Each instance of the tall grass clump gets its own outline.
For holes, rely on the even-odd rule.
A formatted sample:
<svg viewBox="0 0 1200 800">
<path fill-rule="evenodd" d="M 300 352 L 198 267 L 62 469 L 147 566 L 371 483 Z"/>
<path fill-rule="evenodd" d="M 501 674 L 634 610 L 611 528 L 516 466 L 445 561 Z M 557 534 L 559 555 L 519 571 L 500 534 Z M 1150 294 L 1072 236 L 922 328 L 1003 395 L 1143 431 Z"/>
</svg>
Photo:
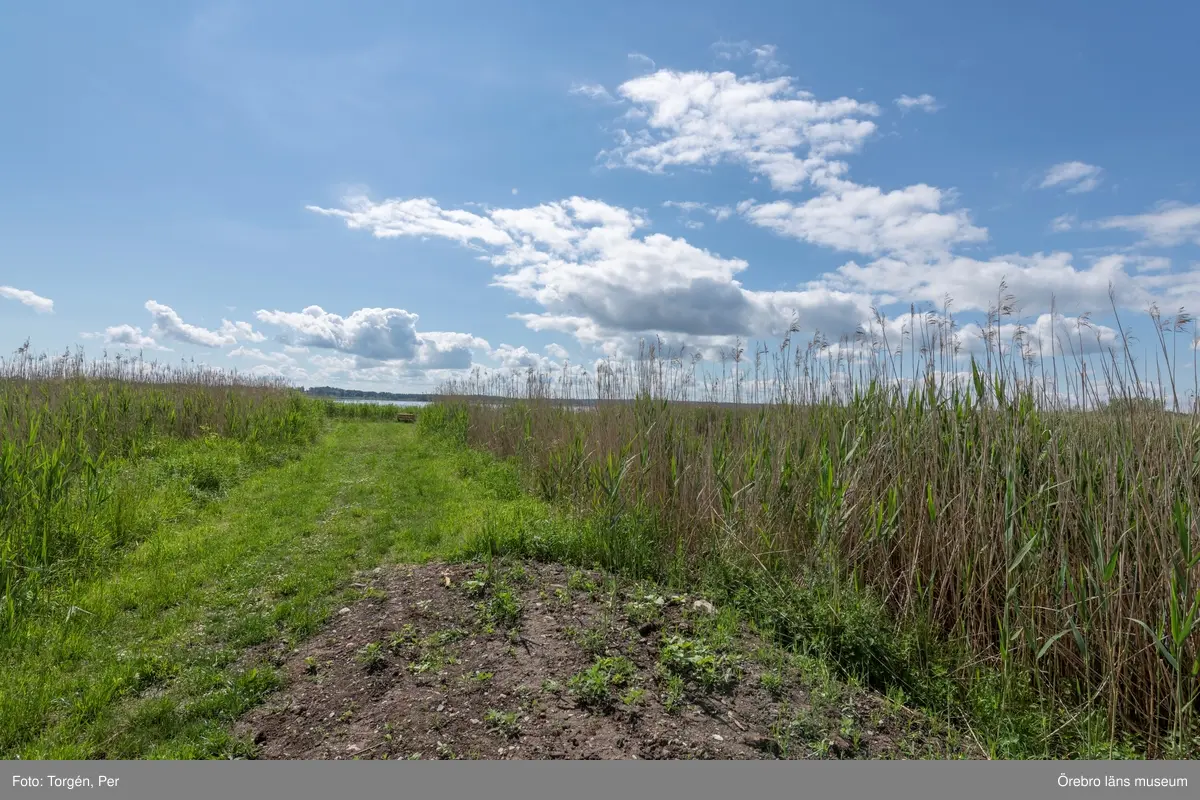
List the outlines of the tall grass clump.
<svg viewBox="0 0 1200 800">
<path fill-rule="evenodd" d="M 993 721 L 995 752 L 1096 753 L 1087 742 L 1134 742 L 1136 751 L 1154 754 L 1195 752 L 1200 596 L 1200 410 L 1178 382 L 1180 349 L 1195 352 L 1195 324 L 1183 312 L 1167 319 L 1151 308 L 1155 337 L 1144 358 L 1122 327 L 1115 339 L 1087 319 L 1052 316 L 1059 329 L 1036 336 L 1013 318 L 1013 298 L 1002 289 L 985 325 L 960 331 L 948 307 L 891 321 L 880 314 L 855 337 L 796 343 L 793 330 L 777 347 L 747 356 L 739 345 L 716 369 L 701 359 L 647 345 L 629 362 L 601 364 L 596 370 L 475 376 L 443 386 L 438 407 L 423 416 L 431 426 L 443 421 L 466 443 L 518 461 L 532 486 L 545 497 L 585 512 L 596 559 L 623 560 L 660 576 L 707 576 L 763 612 L 762 623 L 791 638 L 815 641 L 875 683 L 901 689 L 931 705 L 952 701 Z"/>
<path fill-rule="evenodd" d="M 366 402 L 342 401 L 330 399 L 323 399 L 319 401 L 325 417 L 337 419 L 351 419 L 369 421 L 395 421 L 400 413 L 414 411 L 412 407 L 400 407 L 389 404 L 378 404 Z"/>
<path fill-rule="evenodd" d="M 33 356 L 27 343 L 9 359 L 0 358 L 0 592 L 0 623 L 11 627 L 22 610 L 46 598 L 53 588 L 79 578 L 191 502 L 218 496 L 246 467 L 268 462 L 312 441 L 320 426 L 320 408 L 279 381 L 252 378 L 189 365 L 170 366 L 122 356 L 86 361 L 81 350 L 56 356 Z"/>
</svg>

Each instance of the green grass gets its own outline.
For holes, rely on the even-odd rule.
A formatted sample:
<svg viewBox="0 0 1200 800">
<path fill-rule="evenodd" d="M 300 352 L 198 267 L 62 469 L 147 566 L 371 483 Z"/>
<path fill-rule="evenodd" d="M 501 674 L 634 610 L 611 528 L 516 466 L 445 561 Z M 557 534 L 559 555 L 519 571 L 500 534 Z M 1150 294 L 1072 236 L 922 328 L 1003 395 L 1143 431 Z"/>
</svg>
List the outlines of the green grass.
<svg viewBox="0 0 1200 800">
<path fill-rule="evenodd" d="M 233 721 L 279 685 L 279 678 L 269 659 L 271 648 L 292 645 L 317 630 L 337 606 L 355 599 L 352 573 L 388 561 L 419 561 L 450 555 L 491 519 L 527 515 L 536 502 L 512 491 L 502 474 L 416 434 L 415 426 L 362 422 L 337 422 L 301 459 L 253 474 L 182 523 L 160 526 L 107 574 L 78 582 L 63 592 L 58 604 L 21 620 L 0 639 L 0 753 L 6 758 L 206 758 L 247 755 L 252 749 L 230 735 Z"/>
<path fill-rule="evenodd" d="M 383 563 L 478 557 L 484 559 L 477 598 L 497 624 L 519 624 L 521 611 L 508 587 L 522 584 L 523 572 L 497 569 L 498 556 L 508 554 L 590 568 L 600 565 L 654 581 L 659 591 L 682 590 L 713 600 L 718 614 L 692 613 L 689 637 L 665 640 L 662 697 L 671 709 L 684 707 L 689 684 L 706 689 L 728 686 L 740 677 L 729 647 L 738 623 L 746 622 L 791 652 L 816 704 L 837 704 L 819 691 L 819 676 L 862 683 L 971 735 L 995 757 L 1129 757 L 1140 753 L 1093 719 L 1073 719 L 1030 701 L 1020 706 L 999 670 L 970 661 L 970 654 L 947 649 L 917 624 L 895 620 L 868 588 L 817 580 L 788 583 L 727 557 L 649 570 L 654 561 L 638 556 L 638 523 L 599 514 L 577 515 L 524 492 L 518 464 L 465 448 L 452 423 L 433 409 L 417 426 L 349 419 L 331 420 L 322 438 L 292 461 L 237 472 L 237 479 L 205 488 L 188 478 L 193 448 L 216 447 L 216 462 L 237 455 L 233 440 L 183 442 L 139 463 L 146 485 L 167 486 L 179 513 L 161 514 L 155 526 L 96 574 L 74 579 L 0 637 L 0 754 L 8 758 L 216 758 L 253 755 L 253 746 L 232 735 L 234 721 L 280 685 L 275 658 L 321 628 L 333 610 L 365 596 L 353 587 L 354 573 Z M 599 661 L 572 681 L 571 690 L 582 703 L 634 705 L 638 695 L 619 659 L 605 657 L 603 641 L 580 640 Z M 446 654 L 458 633 L 450 629 L 420 641 L 405 631 L 360 654 L 363 669 L 371 669 L 390 652 L 404 651 L 410 669 Z M 658 617 L 659 595 L 647 593 L 639 604 L 611 607 L 611 614 L 649 620 Z M 607 589 L 579 570 L 555 603 L 570 602 L 571 591 L 602 599 Z M 321 664 L 312 663 L 312 679 L 320 680 Z"/>
<path fill-rule="evenodd" d="M 23 614 L 51 601 L 62 588 L 102 572 L 127 549 L 153 533 L 161 522 L 176 522 L 192 508 L 219 498 L 248 473 L 287 458 L 311 443 L 322 427 L 321 405 L 278 383 L 184 365 L 179 368 L 120 358 L 87 362 L 80 351 L 53 358 L 32 356 L 26 345 L 11 359 L 0 358 L 0 627 L 11 627 Z"/>
<path fill-rule="evenodd" d="M 721 611 L 715 616 L 693 615 L 704 634 L 695 644 L 671 647 L 672 665 L 664 665 L 667 706 L 681 707 L 689 681 L 709 689 L 734 682 L 738 670 L 721 655 L 734 621 L 741 620 L 815 669 L 880 692 L 907 698 L 908 705 L 960 730 L 966 730 L 993 758 L 1134 758 L 1146 755 L 1146 741 L 1110 724 L 1105 706 L 1074 707 L 1008 676 L 998 663 L 979 659 L 970 649 L 950 640 L 921 618 L 898 618 L 870 585 L 819 567 L 793 573 L 779 565 L 771 570 L 737 550 L 710 549 L 695 557 L 646 547 L 660 531 L 629 507 L 614 519 L 610 506 L 560 503 L 519 506 L 490 519 L 480 534 L 465 541 L 466 554 L 488 559 L 503 555 L 612 571 L 634 580 L 648 579 L 667 590 L 692 592 L 712 600 Z M 500 461 L 468 449 L 462 457 L 475 474 L 511 473 L 494 479 L 497 486 L 538 481 L 536 470 L 517 458 Z M 422 414 L 422 425 L 433 438 L 442 437 L 462 448 L 465 417 L 452 406 L 432 406 Z M 582 571 L 574 572 L 568 582 L 569 589 L 598 596 L 603 590 Z M 1198 751 L 1200 741 L 1187 741 L 1166 756 Z M 639 616 L 645 610 L 637 607 L 618 610 Z M 587 645 L 586 632 L 574 631 L 577 641 Z"/>
<path fill-rule="evenodd" d="M 504 712 L 494 709 L 490 709 L 485 713 L 484 721 L 490 730 L 508 738 L 516 738 L 520 732 L 517 712 Z"/>
<path fill-rule="evenodd" d="M 636 671 L 634 664 L 623 656 L 600 657 L 587 669 L 576 674 L 569 680 L 568 687 L 582 706 L 604 709 L 611 705 L 617 692 L 627 688 Z"/>
</svg>

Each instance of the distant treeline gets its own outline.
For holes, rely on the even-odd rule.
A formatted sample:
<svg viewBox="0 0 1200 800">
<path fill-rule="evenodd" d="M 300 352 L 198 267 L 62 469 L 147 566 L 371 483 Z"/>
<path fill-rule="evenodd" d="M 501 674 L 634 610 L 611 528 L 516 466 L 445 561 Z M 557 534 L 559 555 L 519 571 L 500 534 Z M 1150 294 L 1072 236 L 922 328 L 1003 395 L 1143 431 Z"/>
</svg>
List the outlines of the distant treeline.
<svg viewBox="0 0 1200 800">
<path fill-rule="evenodd" d="M 370 400 L 415 401 L 429 402 L 435 399 L 435 395 L 425 394 L 395 393 L 376 391 L 366 391 L 323 386 L 304 389 L 305 394 L 312 396 Z"/>
</svg>

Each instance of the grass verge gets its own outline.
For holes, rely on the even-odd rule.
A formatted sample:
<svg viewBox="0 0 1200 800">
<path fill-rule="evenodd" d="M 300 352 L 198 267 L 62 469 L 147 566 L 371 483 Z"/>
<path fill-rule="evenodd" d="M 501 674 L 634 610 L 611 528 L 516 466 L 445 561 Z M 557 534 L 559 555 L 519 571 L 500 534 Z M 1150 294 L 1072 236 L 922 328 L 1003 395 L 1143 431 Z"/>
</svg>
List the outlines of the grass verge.
<svg viewBox="0 0 1200 800">
<path fill-rule="evenodd" d="M 184 521 L 157 529 L 106 576 L 78 582 L 62 594 L 60 603 L 22 621 L 0 640 L 0 751 L 8 758 L 218 758 L 253 756 L 255 743 L 232 735 L 233 723 L 281 684 L 279 664 L 338 609 L 368 595 L 359 575 L 381 563 L 511 556 L 604 569 L 670 587 L 696 589 L 808 664 L 829 665 L 838 675 L 886 694 L 889 703 L 921 709 L 935 720 L 967 732 L 992 758 L 1137 758 L 1138 747 L 1114 740 L 1107 728 L 1069 710 L 1014 703 L 1011 686 L 1001 691 L 1000 677 L 948 648 L 921 626 L 895 623 L 877 597 L 825 576 L 788 581 L 731 557 L 705 560 L 703 568 L 648 558 L 646 520 L 624 516 L 575 516 L 523 492 L 519 468 L 438 433 L 436 411 L 417 426 L 358 421 L 334 421 L 327 434 L 297 460 L 255 473 Z M 733 674 L 717 646 L 673 641 L 661 668 L 683 688 L 687 681 L 720 686 Z M 520 615 L 520 605 L 488 602 L 486 608 L 500 627 Z M 618 610 L 639 624 L 653 623 L 654 610 L 634 601 Z"/>
<path fill-rule="evenodd" d="M 531 504 L 500 470 L 484 470 L 467 482 L 454 472 L 457 461 L 438 445 L 416 435 L 413 426 L 340 421 L 298 460 L 254 474 L 188 520 L 156 529 L 106 576 L 80 581 L 63 591 L 57 604 L 19 621 L 0 642 L 0 752 L 7 758 L 98 759 L 235 757 L 251 754 L 253 746 L 230 735 L 232 722 L 277 686 L 279 655 L 319 628 L 333 610 L 358 596 L 352 574 L 385 561 L 421 561 L 454 551 L 491 513 L 512 514 L 511 506 Z"/>
</svg>

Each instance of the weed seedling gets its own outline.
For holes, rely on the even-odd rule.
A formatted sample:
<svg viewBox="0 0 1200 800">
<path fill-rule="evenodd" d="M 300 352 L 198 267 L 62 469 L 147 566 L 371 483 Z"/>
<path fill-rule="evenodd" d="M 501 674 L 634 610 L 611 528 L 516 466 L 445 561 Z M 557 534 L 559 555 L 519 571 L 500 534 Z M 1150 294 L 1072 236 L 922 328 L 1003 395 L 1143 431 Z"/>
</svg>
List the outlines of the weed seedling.
<svg viewBox="0 0 1200 800">
<path fill-rule="evenodd" d="M 514 712 L 504 712 L 494 709 L 490 709 L 485 713 L 484 720 L 490 730 L 508 738 L 516 738 L 520 732 L 518 721 L 518 715 Z"/>
<path fill-rule="evenodd" d="M 418 638 L 415 628 L 410 624 L 406 624 L 398 631 L 393 632 L 389 638 L 389 649 L 396 652 L 416 644 Z"/>
<path fill-rule="evenodd" d="M 779 671 L 772 670 L 764 673 L 760 676 L 760 683 L 763 689 L 773 698 L 777 700 L 782 698 L 785 694 L 784 679 Z"/>
<path fill-rule="evenodd" d="M 382 668 L 386 662 L 385 650 L 379 642 L 371 642 L 359 649 L 356 656 L 356 660 L 361 664 L 370 672 L 376 671 Z"/>
<path fill-rule="evenodd" d="M 672 635 L 665 638 L 660 655 L 660 663 L 666 671 L 685 680 L 691 680 L 706 690 L 726 689 L 732 686 L 738 680 L 738 665 L 728 654 L 715 652 L 703 642 L 677 635 Z"/>
<path fill-rule="evenodd" d="M 589 656 L 596 657 L 603 655 L 606 651 L 607 645 L 605 630 L 598 626 L 581 630 L 572 628 L 567 628 L 566 635 L 571 639 Z"/>
<path fill-rule="evenodd" d="M 592 596 L 597 590 L 597 586 L 593 580 L 584 572 L 580 570 L 575 570 L 568 579 L 568 588 L 575 591 L 583 591 Z"/>
<path fill-rule="evenodd" d="M 669 713 L 677 713 L 683 706 L 685 695 L 685 686 L 683 680 L 677 675 L 670 674 L 666 676 L 665 689 L 663 696 L 663 705 L 665 710 Z"/>
<path fill-rule="evenodd" d="M 519 623 L 522 612 L 522 607 L 513 592 L 507 587 L 496 591 L 487 607 L 487 614 L 495 624 L 504 627 L 514 627 Z"/>
<path fill-rule="evenodd" d="M 632 662 L 621 656 L 599 658 L 591 667 L 573 676 L 569 682 L 569 687 L 581 705 L 586 707 L 603 708 L 611 705 L 614 690 L 628 685 L 635 673 L 635 668 Z"/>
</svg>

